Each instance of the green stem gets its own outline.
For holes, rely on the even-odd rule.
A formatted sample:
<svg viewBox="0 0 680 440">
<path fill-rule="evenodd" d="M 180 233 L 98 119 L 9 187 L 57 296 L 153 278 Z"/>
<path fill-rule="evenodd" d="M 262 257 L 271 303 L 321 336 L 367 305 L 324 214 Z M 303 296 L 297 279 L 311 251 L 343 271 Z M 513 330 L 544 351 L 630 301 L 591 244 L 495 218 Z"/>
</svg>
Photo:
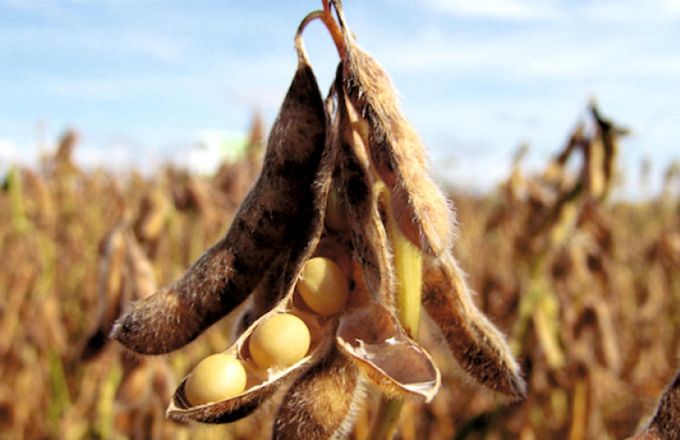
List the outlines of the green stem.
<svg viewBox="0 0 680 440">
<path fill-rule="evenodd" d="M 401 323 L 408 335 L 413 339 L 417 337 L 420 320 L 420 314 L 422 287 L 422 254 L 404 235 L 399 228 L 393 213 L 390 194 L 382 181 L 375 184 L 374 190 L 381 198 L 387 214 L 387 233 L 392 246 L 396 283 L 396 312 Z M 405 400 L 400 397 L 390 398 L 383 395 L 369 438 L 377 440 L 391 440 L 396 430 L 400 412 Z"/>
<path fill-rule="evenodd" d="M 420 322 L 420 314 L 422 287 L 422 256 L 420 252 L 403 234 L 399 229 L 391 213 L 388 218 L 388 228 L 393 250 L 396 280 L 397 300 L 396 301 L 398 316 L 409 337 L 416 339 Z"/>
</svg>

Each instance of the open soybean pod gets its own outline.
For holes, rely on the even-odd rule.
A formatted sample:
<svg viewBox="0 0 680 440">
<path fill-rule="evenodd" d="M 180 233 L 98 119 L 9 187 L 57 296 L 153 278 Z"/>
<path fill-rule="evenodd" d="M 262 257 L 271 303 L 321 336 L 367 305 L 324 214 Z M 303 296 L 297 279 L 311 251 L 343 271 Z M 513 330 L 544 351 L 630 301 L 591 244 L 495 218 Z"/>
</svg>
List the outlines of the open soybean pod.
<svg viewBox="0 0 680 440">
<path fill-rule="evenodd" d="M 323 359 L 331 347 L 332 340 L 329 336 L 337 324 L 337 317 L 331 317 L 310 313 L 295 306 L 293 298 L 295 285 L 288 280 L 289 291 L 285 298 L 270 311 L 262 316 L 249 327 L 225 353 L 238 361 L 245 368 L 246 382 L 243 391 L 231 397 L 216 402 L 192 402 L 187 391 L 190 375 L 184 378 L 178 387 L 167 411 L 167 416 L 177 421 L 193 420 L 205 423 L 225 423 L 235 421 L 248 415 L 256 409 L 280 387 L 284 381 Z M 305 355 L 290 365 L 273 366 L 268 368 L 262 368 L 253 357 L 251 341 L 255 332 L 269 321 L 283 315 L 288 316 L 292 315 L 302 320 L 310 334 L 309 348 Z M 301 341 L 290 340 L 285 342 L 292 347 Z M 298 269 L 294 275 L 300 274 Z M 215 383 L 220 381 L 215 377 Z M 230 382 L 226 378 L 225 383 Z"/>
<path fill-rule="evenodd" d="M 283 299 L 273 308 L 253 323 L 224 353 L 237 360 L 244 367 L 246 379 L 244 390 L 236 395 L 219 401 L 202 403 L 191 402 L 187 395 L 186 389 L 190 375 L 183 379 L 177 390 L 167 411 L 168 417 L 180 421 L 193 420 L 205 423 L 225 423 L 234 421 L 246 416 L 255 410 L 268 398 L 290 377 L 315 364 L 326 356 L 331 346 L 332 340 L 330 336 L 337 324 L 337 316 L 326 316 L 312 313 L 296 304 L 295 297 L 295 284 L 302 270 L 303 264 L 317 244 L 321 231 L 321 222 L 317 216 L 315 232 L 309 246 L 295 266 L 276 275 L 269 274 L 264 283 L 264 288 L 285 293 Z M 266 367 L 259 365 L 252 352 L 252 338 L 255 333 L 274 318 L 283 315 L 292 315 L 302 320 L 309 333 L 309 348 L 303 356 L 289 365 Z M 285 345 L 294 345 L 301 341 L 286 341 Z"/>
<path fill-rule="evenodd" d="M 436 394 L 440 384 L 440 374 L 427 352 L 407 336 L 402 326 L 393 313 L 395 284 L 389 241 L 380 211 L 380 192 L 374 189 L 381 186 L 380 178 L 376 173 L 357 125 L 360 121 L 352 103 L 346 97 L 342 88 L 338 87 L 338 109 L 337 113 L 339 136 L 338 158 L 341 169 L 341 188 L 344 196 L 350 222 L 355 263 L 359 264 L 361 275 L 356 281 L 354 294 L 367 300 L 362 304 L 355 304 L 341 317 L 336 339 L 339 348 L 361 371 L 387 395 L 414 394 L 429 400 Z"/>
<path fill-rule="evenodd" d="M 424 272 L 423 304 L 427 312 L 442 332 L 452 353 L 464 371 L 480 383 L 496 391 L 514 398 L 525 398 L 526 388 L 519 369 L 503 336 L 475 305 L 461 272 L 453 256 L 448 252 L 437 259 L 426 258 Z"/>
<path fill-rule="evenodd" d="M 326 119 L 324 105 L 313 72 L 301 48 L 297 70 L 270 134 L 262 171 L 255 185 L 240 207 L 226 236 L 196 261 L 178 281 L 150 297 L 132 304 L 113 329 L 112 336 L 129 349 L 144 354 L 157 354 L 169 352 L 181 347 L 193 340 L 209 326 L 230 312 L 251 294 L 267 271 L 278 271 L 281 267 L 274 267 L 275 260 L 282 264 L 286 261 L 276 257 L 283 254 L 295 260 L 310 241 L 320 209 L 323 216 L 328 187 L 319 184 L 325 141 Z"/>
<path fill-rule="evenodd" d="M 423 251 L 434 256 L 440 255 L 451 246 L 454 235 L 454 219 L 445 196 L 428 175 L 425 150 L 418 136 L 401 112 L 389 77 L 379 64 L 356 44 L 346 24 L 339 4 L 335 3 L 345 40 L 343 63 L 343 88 L 362 120 L 362 131 L 369 153 L 377 171 L 390 190 L 395 217 L 405 236 Z"/>
<path fill-rule="evenodd" d="M 293 384 L 286 394 L 276 416 L 272 438 L 278 440 L 297 439 L 320 440 L 345 438 L 352 427 L 356 413 L 363 401 L 365 390 L 363 379 L 354 365 L 338 351 L 334 349 L 324 360 L 307 371 Z"/>
<path fill-rule="evenodd" d="M 404 395 L 413 395 L 421 397 L 429 402 L 436 394 L 440 386 L 441 380 L 440 372 L 425 349 L 407 336 L 403 328 L 395 316 L 383 306 L 375 303 L 370 303 L 346 313 L 341 317 L 336 339 L 339 348 L 367 377 L 387 395 L 391 396 Z"/>
<path fill-rule="evenodd" d="M 280 194 L 288 203 L 299 204 L 306 207 L 307 217 L 303 220 L 289 217 L 288 221 L 302 221 L 305 226 L 293 240 L 288 234 L 278 238 L 291 243 L 290 247 L 283 250 L 275 259 L 275 263 L 266 273 L 258 289 L 263 292 L 260 307 L 271 301 L 280 299 L 269 312 L 263 315 L 250 326 L 225 353 L 237 360 L 243 368 L 246 378 L 243 392 L 219 401 L 191 402 L 187 394 L 190 376 L 184 379 L 179 386 L 167 411 L 167 415 L 176 420 L 193 420 L 209 423 L 223 423 L 237 420 L 251 413 L 279 387 L 285 380 L 318 362 L 326 356 L 332 345 L 331 334 L 337 324 L 337 315 L 329 316 L 313 313 L 296 302 L 295 287 L 306 262 L 317 248 L 323 229 L 324 216 L 336 151 L 333 145 L 325 141 L 325 135 L 315 175 L 311 182 L 303 178 L 303 182 L 310 187 L 292 194 L 296 198 L 294 202 L 285 198 L 290 194 Z M 300 322 L 309 339 L 304 342 L 305 346 L 298 356 L 280 365 L 275 363 L 265 365 L 267 353 L 260 357 L 256 351 L 262 347 L 256 341 L 268 338 L 266 334 L 260 338 L 258 333 L 270 323 L 283 316 Z M 300 75 L 313 77 L 300 40 L 296 39 L 300 63 L 291 91 L 295 89 L 295 85 Z M 308 160 L 316 163 L 316 158 L 306 155 L 296 156 L 291 151 L 289 156 L 278 158 L 283 162 Z M 272 172 L 283 165 L 272 162 L 272 156 L 269 152 L 265 160 L 265 173 Z M 309 118 L 310 112 L 300 112 L 299 104 L 291 103 L 296 118 Z M 271 175 L 283 184 L 281 178 L 296 179 L 295 174 Z M 300 99 L 299 92 L 289 92 L 286 102 Z M 269 188 L 274 192 L 268 196 L 278 195 L 283 187 Z M 301 341 L 291 340 L 278 345 L 296 344 Z M 305 129 L 304 124 L 294 129 Z M 297 135 L 313 134 L 303 132 Z"/>
</svg>

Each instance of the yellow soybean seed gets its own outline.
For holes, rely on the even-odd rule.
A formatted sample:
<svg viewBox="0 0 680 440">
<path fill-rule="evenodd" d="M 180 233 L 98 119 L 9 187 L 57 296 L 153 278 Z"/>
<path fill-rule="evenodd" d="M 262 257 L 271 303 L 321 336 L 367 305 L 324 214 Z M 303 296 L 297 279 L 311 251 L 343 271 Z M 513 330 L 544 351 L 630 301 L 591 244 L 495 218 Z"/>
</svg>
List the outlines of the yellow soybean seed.
<svg viewBox="0 0 680 440">
<path fill-rule="evenodd" d="M 245 389 L 246 383 L 246 372 L 241 362 L 231 355 L 220 353 L 206 357 L 197 365 L 189 376 L 185 385 L 185 393 L 188 400 L 192 405 L 199 405 L 211 402 L 216 402 L 224 400 L 240 394 Z"/>
<path fill-rule="evenodd" d="M 306 324 L 297 316 L 285 313 L 275 315 L 258 325 L 251 335 L 249 342 L 249 350 L 253 360 L 258 367 L 265 369 L 272 367 L 287 367 L 297 362 L 306 355 L 310 345 L 310 334 Z"/>
<path fill-rule="evenodd" d="M 335 314 L 341 311 L 344 307 L 347 301 L 349 293 L 347 278 L 338 265 L 333 261 L 329 259 L 320 257 L 316 257 L 307 261 L 303 268 L 297 284 L 298 291 L 307 306 L 314 311 L 320 314 L 327 315 Z"/>
</svg>

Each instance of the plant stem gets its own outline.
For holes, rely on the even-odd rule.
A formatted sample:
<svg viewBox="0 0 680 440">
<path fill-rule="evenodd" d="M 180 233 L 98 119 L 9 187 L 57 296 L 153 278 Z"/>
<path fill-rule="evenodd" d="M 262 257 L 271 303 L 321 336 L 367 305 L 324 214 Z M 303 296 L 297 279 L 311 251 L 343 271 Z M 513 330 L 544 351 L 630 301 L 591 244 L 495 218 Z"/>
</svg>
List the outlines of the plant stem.
<svg viewBox="0 0 680 440">
<path fill-rule="evenodd" d="M 403 398 L 389 398 L 385 396 L 382 396 L 376 417 L 370 434 L 368 439 L 385 440 L 392 439 L 395 433 L 401 409 L 404 403 Z"/>
<path fill-rule="evenodd" d="M 422 256 L 420 252 L 404 235 L 399 228 L 393 213 L 390 194 L 383 182 L 378 182 L 373 190 L 378 193 L 383 203 L 387 216 L 387 234 L 392 246 L 396 283 L 396 311 L 399 319 L 409 337 L 415 339 L 419 329 L 422 286 Z M 369 439 L 382 440 L 389 440 L 394 436 L 404 399 L 400 397 L 392 398 L 383 395 Z"/>
<path fill-rule="evenodd" d="M 392 244 L 397 284 L 397 306 L 398 316 L 409 337 L 416 339 L 420 322 L 420 312 L 422 288 L 422 256 L 419 251 L 403 234 L 399 229 L 392 215 L 389 215 L 389 234 Z"/>
</svg>

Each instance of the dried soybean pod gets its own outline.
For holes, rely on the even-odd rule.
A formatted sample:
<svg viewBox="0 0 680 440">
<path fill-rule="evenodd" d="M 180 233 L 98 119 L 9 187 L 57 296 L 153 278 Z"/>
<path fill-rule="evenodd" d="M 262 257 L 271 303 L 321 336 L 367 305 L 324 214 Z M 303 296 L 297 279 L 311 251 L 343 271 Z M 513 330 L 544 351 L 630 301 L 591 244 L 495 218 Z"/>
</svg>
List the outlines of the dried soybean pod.
<svg viewBox="0 0 680 440">
<path fill-rule="evenodd" d="M 407 336 L 400 322 L 387 308 L 375 303 L 369 303 L 361 307 L 353 309 L 341 317 L 336 336 L 336 343 L 343 353 L 384 393 L 389 396 L 408 395 L 419 396 L 429 402 L 437 394 L 441 381 L 441 375 L 428 352 Z"/>
<path fill-rule="evenodd" d="M 311 186 L 312 196 L 312 209 L 310 214 L 307 238 L 299 237 L 295 245 L 276 256 L 272 268 L 265 275 L 265 280 L 261 282 L 257 289 L 253 294 L 252 303 L 237 322 L 236 331 L 240 333 L 281 299 L 283 290 L 279 289 L 273 289 L 267 286 L 277 283 L 276 279 L 283 273 L 283 278 L 288 279 L 288 273 L 296 272 L 311 255 L 317 244 L 323 228 L 334 167 L 337 159 L 338 150 L 331 126 L 333 122 L 326 117 L 324 149 L 320 167 L 315 179 Z M 295 40 L 295 44 L 298 56 L 308 64 L 305 50 L 302 39 L 302 31 L 316 13 L 312 13 L 301 22 Z M 324 111 L 328 113 L 334 92 L 332 91 L 324 103 Z"/>
<path fill-rule="evenodd" d="M 131 350 L 145 354 L 157 354 L 169 352 L 181 347 L 194 339 L 209 326 L 238 306 L 255 288 L 266 271 L 281 269 L 271 266 L 276 256 L 282 253 L 299 253 L 308 241 L 315 215 L 315 187 L 325 141 L 326 120 L 324 106 L 315 77 L 303 51 L 298 51 L 299 59 L 297 70 L 270 134 L 262 171 L 255 185 L 240 207 L 226 236 L 196 261 L 178 281 L 148 298 L 134 303 L 117 323 L 111 336 Z"/>
<path fill-rule="evenodd" d="M 676 439 L 680 438 L 680 372 L 679 370 L 674 379 L 668 386 L 661 397 L 660 401 L 655 413 L 643 431 L 633 438 L 635 440 L 657 440 Z"/>
<path fill-rule="evenodd" d="M 356 367 L 337 351 L 333 350 L 323 361 L 309 370 L 294 383 L 285 396 L 276 416 L 272 438 L 277 440 L 296 439 L 302 438 L 314 440 L 345 438 L 352 426 L 355 415 L 364 397 L 365 392 L 363 383 Z"/>
<path fill-rule="evenodd" d="M 352 107 L 345 97 L 342 88 L 338 88 L 338 105 L 337 116 L 338 160 L 341 172 L 341 191 L 347 211 L 355 256 L 361 264 L 363 276 L 369 291 L 377 302 L 393 307 L 394 276 L 390 259 L 387 235 L 379 213 L 378 196 L 373 190 L 375 180 L 371 172 L 371 166 L 367 150 L 361 138 L 352 126 Z"/>
<path fill-rule="evenodd" d="M 258 285 L 259 297 L 255 299 L 251 312 L 260 317 L 263 306 L 280 299 L 267 314 L 251 325 L 226 352 L 243 359 L 250 358 L 247 348 L 248 339 L 259 323 L 273 314 L 290 309 L 296 283 L 305 261 L 309 259 L 318 245 L 323 230 L 324 216 L 337 150 L 330 141 L 326 139 L 318 170 L 313 181 L 309 185 L 309 199 L 297 200 L 304 205 L 309 203 L 307 226 L 296 240 L 276 257 L 271 269 L 265 272 L 262 282 Z M 184 388 L 186 383 L 186 378 L 181 382 L 174 395 L 166 414 L 174 420 L 182 421 L 193 420 L 205 423 L 227 423 L 243 418 L 254 411 L 276 391 L 288 379 L 314 365 L 326 356 L 330 348 L 332 339 L 324 336 L 334 328 L 334 321 L 325 318 L 320 321 L 308 320 L 307 325 L 313 325 L 315 329 L 312 333 L 312 346 L 307 356 L 297 363 L 287 368 L 264 372 L 260 371 L 259 379 L 250 377 L 251 382 L 241 394 L 221 401 L 200 405 L 193 405 L 187 401 Z M 296 39 L 296 45 L 302 64 L 307 64 L 301 42 Z M 260 377 L 264 373 L 267 377 Z"/>
<path fill-rule="evenodd" d="M 604 182 L 602 190 L 598 198 L 605 199 L 608 197 L 615 182 L 615 171 L 614 167 L 617 162 L 618 150 L 619 150 L 618 141 L 620 137 L 625 136 L 629 134 L 629 128 L 618 126 L 612 121 L 606 118 L 601 114 L 595 101 L 591 101 L 590 110 L 597 127 L 596 136 L 592 144 L 601 144 L 603 159 L 601 174 Z"/>
<path fill-rule="evenodd" d="M 379 174 L 390 189 L 395 215 L 400 228 L 406 237 L 423 251 L 437 257 L 451 246 L 454 235 L 454 219 L 446 197 L 428 175 L 425 150 L 417 134 L 400 111 L 391 81 L 386 73 L 374 59 L 356 45 L 351 32 L 345 24 L 341 8 L 335 2 L 345 39 L 345 55 L 343 61 L 343 85 L 349 99 L 366 123 L 366 141 L 373 162 Z"/>
<path fill-rule="evenodd" d="M 81 360 L 87 360 L 99 355 L 109 341 L 108 334 L 125 306 L 129 301 L 141 299 L 151 295 L 157 288 L 152 266 L 150 262 L 140 247 L 135 237 L 126 221 L 121 221 L 108 233 L 100 246 L 100 256 L 98 288 L 99 292 L 99 310 L 97 327 L 87 340 L 80 354 Z"/>
<path fill-rule="evenodd" d="M 526 386 L 520 375 L 520 371 L 503 336 L 475 305 L 462 274 L 453 256 L 448 252 L 437 259 L 426 258 L 424 270 L 423 304 L 428 314 L 441 330 L 453 355 L 464 370 L 480 383 L 500 393 L 519 399 L 526 397 Z"/>
<path fill-rule="evenodd" d="M 179 421 L 193 420 L 205 423 L 228 423 L 247 416 L 254 411 L 265 401 L 285 382 L 291 377 L 302 372 L 327 356 L 333 339 L 325 336 L 335 328 L 335 321 L 326 319 L 317 320 L 316 316 L 306 323 L 313 326 L 313 339 L 308 355 L 294 365 L 269 371 L 259 369 L 259 378 L 251 377 L 251 382 L 241 394 L 221 401 L 200 405 L 193 405 L 188 401 L 185 389 L 187 378 L 182 381 L 175 392 L 166 414 L 171 419 Z M 290 259 L 282 265 L 280 271 L 268 273 L 261 287 L 274 292 L 282 292 L 283 299 L 266 314 L 244 331 L 237 340 L 226 352 L 236 356 L 252 365 L 252 354 L 248 349 L 250 337 L 261 322 L 266 322 L 270 317 L 282 312 L 291 310 L 296 280 L 298 279 L 303 263 L 317 246 L 322 230 L 323 220 L 321 216 L 316 214 L 313 223 L 313 227 L 308 244 L 297 258 Z M 315 197 L 318 214 L 322 213 L 323 193 L 327 194 L 332 166 L 332 154 L 324 154 L 321 176 L 329 176 L 318 181 L 320 189 Z"/>
<path fill-rule="evenodd" d="M 229 423 L 247 416 L 254 411 L 278 389 L 292 378 L 302 373 L 326 357 L 331 347 L 332 338 L 328 337 L 335 327 L 335 320 L 319 319 L 314 315 L 306 315 L 305 322 L 312 331 L 313 340 L 307 355 L 294 364 L 278 368 L 264 370 L 256 366 L 250 348 L 251 337 L 260 324 L 281 313 L 292 311 L 295 282 L 301 269 L 301 264 L 293 270 L 284 269 L 277 277 L 270 277 L 265 281 L 272 290 L 285 292 L 284 298 L 267 313 L 256 321 L 240 335 L 233 345 L 226 350 L 225 354 L 231 355 L 241 361 L 246 368 L 247 380 L 246 388 L 239 394 L 219 401 L 202 404 L 193 404 L 188 397 L 186 387 L 190 376 L 182 380 L 175 392 L 166 413 L 169 418 L 178 421 L 194 420 L 204 423 Z M 312 241 L 317 243 L 320 232 L 319 228 Z"/>
<path fill-rule="evenodd" d="M 99 306 L 97 327 L 89 337 L 81 351 L 80 356 L 82 360 L 90 360 L 102 352 L 108 340 L 107 336 L 125 303 L 132 299 L 127 297 L 124 284 L 125 278 L 125 261 L 126 245 L 123 226 L 119 224 L 114 227 L 106 236 L 100 244 L 99 252 L 100 256 L 98 280 L 98 286 Z"/>
</svg>

